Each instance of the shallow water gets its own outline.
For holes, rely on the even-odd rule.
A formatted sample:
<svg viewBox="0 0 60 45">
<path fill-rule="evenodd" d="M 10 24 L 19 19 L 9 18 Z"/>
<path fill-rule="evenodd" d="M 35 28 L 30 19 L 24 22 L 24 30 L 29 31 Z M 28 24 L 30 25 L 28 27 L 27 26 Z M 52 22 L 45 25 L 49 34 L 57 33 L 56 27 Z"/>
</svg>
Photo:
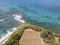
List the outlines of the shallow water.
<svg viewBox="0 0 60 45">
<path fill-rule="evenodd" d="M 60 20 L 57 18 L 60 17 L 60 14 L 58 13 L 51 12 L 44 9 L 42 8 L 36 8 L 35 7 L 31 9 L 37 12 L 37 13 L 31 12 L 29 10 L 28 11 L 25 11 L 25 14 L 26 14 L 25 18 L 27 22 L 32 23 L 32 24 L 35 24 L 43 27 L 48 29 L 51 29 L 53 31 L 57 32 L 57 33 L 60 33 Z M 35 8 L 35 9 L 34 9 Z"/>
<path fill-rule="evenodd" d="M 9 32 L 11 28 L 16 27 L 17 27 L 21 24 L 23 23 L 19 22 L 19 20 L 14 19 L 13 14 L 17 14 L 18 16 L 19 13 L 23 14 L 22 19 L 26 22 L 40 26 L 45 28 L 49 29 L 58 33 L 60 33 L 60 13 L 50 11 L 45 9 L 46 8 L 41 8 L 35 5 L 23 4 L 19 4 L 21 5 L 17 5 L 11 6 L 12 5 L 8 6 L 3 7 L 5 6 L 2 7 L 6 10 L 1 11 L 3 10 L 0 10 L 0 20 L 2 19 L 4 21 L 0 21 L 0 33 L 0 37 L 5 34 L 6 34 L 9 29 Z"/>
</svg>

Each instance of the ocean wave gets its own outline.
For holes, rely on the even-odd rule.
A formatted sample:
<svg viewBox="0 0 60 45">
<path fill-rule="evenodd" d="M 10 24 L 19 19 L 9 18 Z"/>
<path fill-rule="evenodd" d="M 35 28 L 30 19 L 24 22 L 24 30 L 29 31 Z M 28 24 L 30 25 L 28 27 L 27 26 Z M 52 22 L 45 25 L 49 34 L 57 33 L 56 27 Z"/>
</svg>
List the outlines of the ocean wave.
<svg viewBox="0 0 60 45">
<path fill-rule="evenodd" d="M 9 38 L 13 32 L 15 32 L 17 28 L 15 27 L 11 28 L 13 29 L 9 29 L 13 31 L 6 31 L 8 32 L 4 35 L 6 36 L 3 36 L 0 40 L 0 44 L 4 44 Z"/>
<path fill-rule="evenodd" d="M 19 15 L 15 14 L 13 16 L 15 20 L 16 20 L 22 23 L 25 23 L 25 21 L 22 16 L 23 15 Z"/>
<path fill-rule="evenodd" d="M 4 20 L 5 19 L 0 19 L 0 22 L 3 22 Z"/>
<path fill-rule="evenodd" d="M 15 27 L 12 28 L 6 31 L 6 33 L 1 35 L 0 38 L 0 44 L 4 44 L 9 38 L 13 32 L 15 32 L 17 28 Z M 13 18 L 12 19 L 19 21 L 21 23 L 25 23 L 25 21 L 22 16 L 23 15 L 13 14 Z M 0 21 L 6 21 L 6 18 L 5 20 L 1 19 Z"/>
</svg>

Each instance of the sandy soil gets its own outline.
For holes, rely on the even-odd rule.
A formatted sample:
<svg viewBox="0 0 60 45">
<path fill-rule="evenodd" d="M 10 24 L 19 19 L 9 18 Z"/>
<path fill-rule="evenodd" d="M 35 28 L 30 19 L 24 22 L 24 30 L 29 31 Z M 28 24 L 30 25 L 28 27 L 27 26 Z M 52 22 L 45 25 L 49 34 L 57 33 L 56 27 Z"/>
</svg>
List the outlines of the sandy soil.
<svg viewBox="0 0 60 45">
<path fill-rule="evenodd" d="M 40 36 L 40 32 L 35 31 L 31 29 L 26 29 L 23 34 L 19 42 L 20 45 L 46 45 L 43 41 L 41 37 Z"/>
</svg>

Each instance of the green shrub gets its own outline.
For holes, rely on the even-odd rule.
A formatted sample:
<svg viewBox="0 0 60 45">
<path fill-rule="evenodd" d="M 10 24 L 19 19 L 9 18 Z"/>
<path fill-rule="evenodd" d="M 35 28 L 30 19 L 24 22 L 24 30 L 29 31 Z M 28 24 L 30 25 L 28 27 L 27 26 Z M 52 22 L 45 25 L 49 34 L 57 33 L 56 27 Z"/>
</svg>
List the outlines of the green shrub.
<svg viewBox="0 0 60 45">
<path fill-rule="evenodd" d="M 42 31 L 40 36 L 42 37 L 44 42 L 49 44 L 50 45 L 56 45 L 57 44 L 55 40 L 54 36 L 52 32 L 48 30 L 43 30 L 45 31 Z"/>
</svg>

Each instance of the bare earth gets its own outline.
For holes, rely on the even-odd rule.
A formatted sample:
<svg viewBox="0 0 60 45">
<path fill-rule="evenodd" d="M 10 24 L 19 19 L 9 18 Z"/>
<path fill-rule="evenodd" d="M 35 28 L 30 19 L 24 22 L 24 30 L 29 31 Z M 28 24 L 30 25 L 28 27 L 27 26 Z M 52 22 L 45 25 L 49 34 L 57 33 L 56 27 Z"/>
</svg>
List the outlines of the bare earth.
<svg viewBox="0 0 60 45">
<path fill-rule="evenodd" d="M 20 45 L 46 45 L 43 41 L 41 37 L 40 36 L 40 32 L 35 31 L 31 29 L 26 29 L 23 34 L 19 42 Z"/>
</svg>

